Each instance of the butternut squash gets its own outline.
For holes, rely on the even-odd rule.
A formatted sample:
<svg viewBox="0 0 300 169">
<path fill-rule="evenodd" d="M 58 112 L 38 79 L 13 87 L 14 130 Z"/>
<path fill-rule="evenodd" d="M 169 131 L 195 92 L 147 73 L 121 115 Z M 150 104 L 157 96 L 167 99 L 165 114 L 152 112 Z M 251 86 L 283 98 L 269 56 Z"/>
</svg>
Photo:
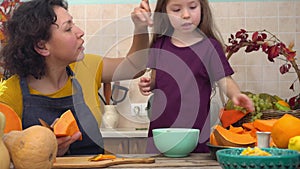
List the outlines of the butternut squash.
<svg viewBox="0 0 300 169">
<path fill-rule="evenodd" d="M 37 125 L 28 128 L 22 131 L 12 131 L 4 135 L 3 139 L 5 144 L 7 147 L 11 157 L 15 169 L 51 169 L 56 158 L 58 146 L 57 145 L 56 137 L 52 131 L 45 127 Z"/>
<path fill-rule="evenodd" d="M 10 167 L 10 156 L 8 151 L 2 139 L 4 132 L 5 122 L 5 118 L 4 114 L 0 112 L 0 169 L 9 169 Z"/>
<path fill-rule="evenodd" d="M 9 106 L 5 104 L 0 102 L 0 113 L 1 111 L 4 115 L 6 119 L 6 124 L 4 129 L 4 133 L 7 133 L 13 130 L 18 130 L 18 131 L 22 130 L 22 124 L 20 119 L 16 112 L 10 107 Z"/>
<path fill-rule="evenodd" d="M 267 132 L 271 132 L 272 128 L 274 124 L 277 120 L 278 119 L 269 119 L 265 120 L 261 119 L 257 119 L 253 122 L 253 126 L 260 131 Z"/>
<path fill-rule="evenodd" d="M 77 132 L 80 131 L 76 121 L 71 111 L 72 110 L 67 110 L 67 111 L 63 113 L 54 125 L 53 128 L 54 134 L 58 137 L 67 136 L 71 136 Z M 79 140 L 82 140 L 82 137 L 80 137 Z"/>
<path fill-rule="evenodd" d="M 295 136 L 300 135 L 300 119 L 290 114 L 285 114 L 275 122 L 273 126 L 271 131 L 271 135 L 272 139 L 277 147 L 280 148 L 288 148 L 289 139 Z"/>
<path fill-rule="evenodd" d="M 250 134 L 238 134 L 226 129 L 223 127 L 217 124 L 213 132 L 215 137 L 218 144 L 222 146 L 241 147 L 252 147 L 255 145 L 256 141 L 255 137 L 254 139 Z"/>
</svg>

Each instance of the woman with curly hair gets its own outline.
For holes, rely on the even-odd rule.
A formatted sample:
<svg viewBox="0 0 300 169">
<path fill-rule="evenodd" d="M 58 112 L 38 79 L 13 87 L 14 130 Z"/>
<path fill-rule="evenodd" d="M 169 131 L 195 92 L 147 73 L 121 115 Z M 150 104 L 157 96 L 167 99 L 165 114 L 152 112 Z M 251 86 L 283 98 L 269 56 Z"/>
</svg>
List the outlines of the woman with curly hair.
<svg viewBox="0 0 300 169">
<path fill-rule="evenodd" d="M 4 68 L 8 71 L 11 76 L 6 80 L 6 88 L 0 98 L 0 102 L 2 102 L 13 108 L 21 119 L 23 129 L 40 123 L 38 119 L 40 118 L 51 124 L 67 110 L 71 110 L 79 126 L 80 131 L 71 136 L 57 138 L 58 146 L 58 156 L 80 154 L 97 154 L 104 153 L 102 137 L 99 128 L 101 121 L 100 101 L 98 95 L 98 91 L 101 87 L 101 83 L 109 83 L 112 81 L 116 81 L 133 78 L 146 67 L 140 54 L 147 46 L 148 35 L 141 33 L 134 36 L 132 45 L 130 49 L 127 57 L 117 58 L 105 58 L 100 56 L 88 54 L 84 54 L 83 39 L 84 33 L 73 21 L 73 17 L 67 12 L 68 6 L 67 1 L 61 0 L 32 0 L 23 2 L 14 12 L 12 16 L 8 21 L 6 25 L 6 31 L 8 39 L 7 44 L 2 48 L 0 58 L 5 63 Z M 132 19 L 135 24 L 135 33 L 140 32 L 147 32 L 146 22 L 141 20 L 137 9 L 132 15 Z M 77 140 L 82 136 L 82 141 Z"/>
</svg>

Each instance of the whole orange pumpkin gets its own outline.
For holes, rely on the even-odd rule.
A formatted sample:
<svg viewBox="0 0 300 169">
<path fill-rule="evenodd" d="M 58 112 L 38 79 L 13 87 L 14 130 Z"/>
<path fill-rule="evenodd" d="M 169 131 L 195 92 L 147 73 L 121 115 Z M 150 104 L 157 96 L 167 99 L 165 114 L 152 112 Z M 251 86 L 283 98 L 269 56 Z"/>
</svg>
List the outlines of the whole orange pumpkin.
<svg viewBox="0 0 300 169">
<path fill-rule="evenodd" d="M 295 136 L 300 135 L 300 119 L 294 116 L 289 114 L 285 114 L 275 122 L 272 128 L 271 132 L 271 136 L 273 141 L 278 148 L 288 148 L 289 139 Z"/>
</svg>

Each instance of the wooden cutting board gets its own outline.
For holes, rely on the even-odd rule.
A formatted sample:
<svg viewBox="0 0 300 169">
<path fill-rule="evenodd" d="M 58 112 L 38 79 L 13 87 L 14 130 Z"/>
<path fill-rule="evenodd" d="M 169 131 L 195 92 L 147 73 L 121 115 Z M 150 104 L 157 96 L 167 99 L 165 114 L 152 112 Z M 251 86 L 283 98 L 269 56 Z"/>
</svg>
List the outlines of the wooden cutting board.
<svg viewBox="0 0 300 169">
<path fill-rule="evenodd" d="M 94 162 L 87 160 L 93 156 L 81 156 L 79 157 L 58 157 L 56 158 L 56 162 L 54 163 L 53 168 L 98 168 L 102 168 L 114 165 L 122 164 L 126 164 L 145 163 L 154 163 L 156 159 L 152 158 L 118 158 L 111 160 L 96 161 L 92 161 Z"/>
</svg>

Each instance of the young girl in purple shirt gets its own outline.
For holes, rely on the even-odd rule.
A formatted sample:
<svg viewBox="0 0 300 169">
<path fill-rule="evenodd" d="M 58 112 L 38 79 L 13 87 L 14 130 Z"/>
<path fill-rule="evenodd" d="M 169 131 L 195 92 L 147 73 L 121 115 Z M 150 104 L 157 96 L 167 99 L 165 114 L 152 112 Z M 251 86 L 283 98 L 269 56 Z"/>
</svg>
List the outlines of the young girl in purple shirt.
<svg viewBox="0 0 300 169">
<path fill-rule="evenodd" d="M 208 148 L 205 143 L 209 141 L 210 129 L 210 118 L 209 114 L 210 106 L 210 98 L 213 86 L 216 83 L 229 99 L 233 100 L 234 104 L 247 108 L 250 112 L 254 110 L 252 101 L 245 95 L 241 93 L 238 86 L 231 76 L 234 72 L 227 60 L 223 51 L 221 38 L 218 35 L 213 23 L 213 19 L 209 5 L 208 0 L 158 0 L 156 6 L 153 17 L 153 35 L 149 54 L 148 67 L 152 69 L 151 78 L 143 77 L 140 79 L 139 88 L 142 94 L 146 96 L 152 93 L 154 94 L 151 113 L 149 133 L 149 139 L 147 149 L 148 153 L 153 153 L 157 152 L 153 143 L 152 134 L 152 129 L 159 128 L 192 128 L 201 129 L 199 142 L 194 152 L 208 152 Z M 148 14 L 150 10 L 149 6 L 144 5 L 149 3 L 144 0 L 139 10 L 145 14 L 141 16 L 145 22 L 152 23 L 150 16 Z"/>
</svg>

